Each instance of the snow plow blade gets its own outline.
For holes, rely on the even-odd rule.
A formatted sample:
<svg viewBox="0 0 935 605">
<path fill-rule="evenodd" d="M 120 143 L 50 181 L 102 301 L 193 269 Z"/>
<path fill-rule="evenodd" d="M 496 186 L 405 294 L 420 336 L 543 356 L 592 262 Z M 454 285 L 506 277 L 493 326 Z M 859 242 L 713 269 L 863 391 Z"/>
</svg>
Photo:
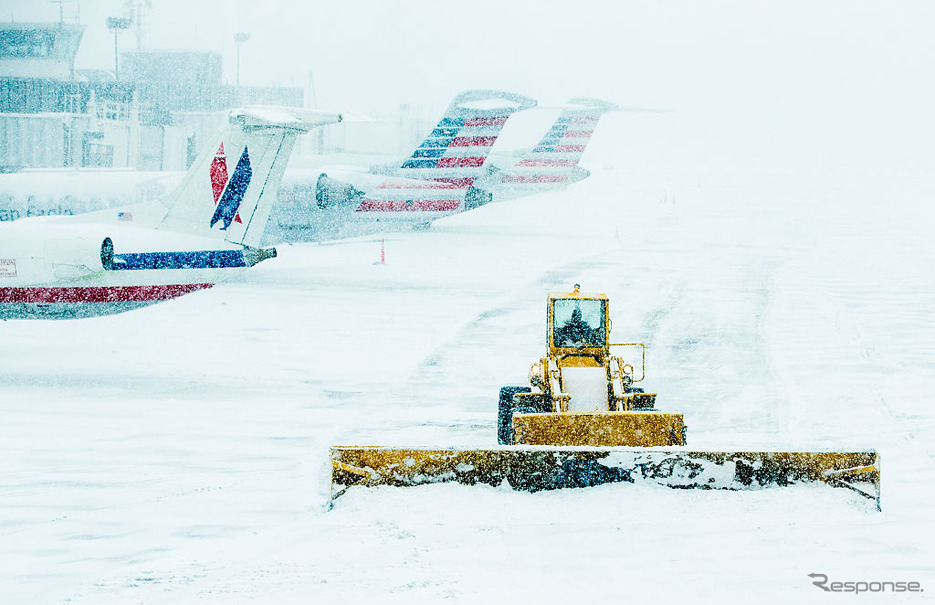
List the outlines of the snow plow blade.
<svg viewBox="0 0 935 605">
<path fill-rule="evenodd" d="M 718 452 L 656 449 L 526 446 L 485 449 L 408 449 L 371 447 L 332 447 L 331 452 L 332 467 L 331 490 L 333 500 L 353 486 L 414 486 L 442 482 L 499 485 L 506 481 L 513 489 L 531 491 L 592 486 L 615 482 L 650 482 L 683 489 L 747 490 L 804 483 L 823 483 L 852 490 L 871 500 L 880 508 L 880 459 L 875 451 L 847 452 Z"/>
</svg>

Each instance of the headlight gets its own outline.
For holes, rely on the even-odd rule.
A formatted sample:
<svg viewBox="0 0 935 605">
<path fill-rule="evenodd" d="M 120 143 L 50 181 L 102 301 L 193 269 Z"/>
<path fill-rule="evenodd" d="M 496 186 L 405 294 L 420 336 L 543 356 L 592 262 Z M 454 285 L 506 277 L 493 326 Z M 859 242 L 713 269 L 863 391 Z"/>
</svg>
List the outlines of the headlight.
<svg viewBox="0 0 935 605">
<path fill-rule="evenodd" d="M 535 388 L 540 389 L 544 388 L 543 373 L 543 368 L 541 363 L 533 363 L 530 365 L 528 378 L 531 385 Z"/>
<path fill-rule="evenodd" d="M 629 364 L 624 364 L 622 368 L 623 373 L 627 375 L 631 375 L 634 371 L 632 366 Z"/>
</svg>

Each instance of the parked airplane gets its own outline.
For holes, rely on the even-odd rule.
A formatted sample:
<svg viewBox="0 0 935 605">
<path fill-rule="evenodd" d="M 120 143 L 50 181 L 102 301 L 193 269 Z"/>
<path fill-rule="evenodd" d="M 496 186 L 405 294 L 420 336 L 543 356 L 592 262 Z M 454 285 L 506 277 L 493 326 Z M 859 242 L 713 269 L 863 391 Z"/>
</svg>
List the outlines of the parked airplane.
<svg viewBox="0 0 935 605">
<path fill-rule="evenodd" d="M 492 199 L 491 193 L 477 188 L 473 183 L 486 173 L 486 161 L 509 116 L 516 112 L 534 107 L 536 100 L 513 93 L 490 90 L 470 90 L 456 96 L 439 122 L 410 156 L 400 164 L 374 167 L 368 170 L 340 167 L 290 173 L 272 216 L 271 234 L 285 241 L 301 239 L 311 231 L 352 233 L 361 223 L 423 225 L 447 215 L 479 207 Z"/>
<path fill-rule="evenodd" d="M 547 190 L 564 187 L 588 177 L 590 172 L 578 165 L 600 119 L 603 114 L 621 109 L 618 105 L 598 99 L 588 98 L 577 98 L 571 100 L 548 131 L 535 147 L 519 155 L 510 167 L 501 169 L 493 164 L 487 174 L 473 183 L 475 187 L 492 193 L 495 200 L 499 201 L 532 194 Z"/>
<path fill-rule="evenodd" d="M 493 199 L 491 194 L 472 186 L 473 181 L 484 174 L 486 160 L 508 117 L 514 113 L 535 106 L 535 100 L 517 94 L 484 90 L 470 90 L 456 96 L 443 117 L 408 159 L 396 165 L 378 167 L 332 166 L 310 170 L 295 169 L 287 172 L 270 216 L 264 244 L 313 240 L 381 229 L 391 224 L 425 224 L 439 217 L 476 207 Z M 153 197 L 180 177 L 178 173 L 138 173 L 115 171 L 30 171 L 0 176 L 0 222 L 29 216 L 53 214 L 75 214 L 112 207 L 119 198 L 137 201 Z M 93 185 L 108 184 L 98 189 L 89 187 L 93 173 Z"/>
<path fill-rule="evenodd" d="M 228 129 L 192 166 L 172 193 L 162 199 L 117 210 L 108 210 L 71 217 L 32 218 L 0 224 L 0 319 L 55 319 L 89 317 L 126 311 L 203 289 L 277 254 L 275 248 L 260 247 L 270 210 L 296 137 L 313 127 L 340 122 L 340 115 L 289 108 L 252 107 L 232 112 Z M 216 154 L 223 149 L 232 157 L 232 171 Z"/>
<path fill-rule="evenodd" d="M 476 89 L 458 94 L 436 126 L 407 159 L 397 164 L 365 168 L 358 166 L 339 166 L 287 169 L 270 214 L 262 244 L 309 241 L 368 233 L 389 228 L 426 226 L 438 218 L 478 207 L 492 200 L 498 201 L 563 187 L 587 177 L 589 171 L 577 165 L 602 114 L 621 108 L 599 99 L 572 99 L 540 142 L 534 147 L 512 158 L 509 164 L 490 162 L 489 153 L 510 114 L 536 106 L 536 100 L 510 93 Z M 69 170 L 63 171 L 31 171 L 0 176 L 0 220 L 11 220 L 25 216 L 51 214 L 77 214 L 112 206 L 120 199 L 136 201 L 153 198 L 180 179 L 180 173 Z M 227 161 L 223 150 L 217 149 L 217 159 Z"/>
<path fill-rule="evenodd" d="M 0 174 L 0 223 L 35 216 L 69 216 L 158 199 L 174 188 L 184 175 L 184 172 L 139 171 L 127 169 L 59 168 L 55 169 L 27 169 L 17 172 Z"/>
</svg>

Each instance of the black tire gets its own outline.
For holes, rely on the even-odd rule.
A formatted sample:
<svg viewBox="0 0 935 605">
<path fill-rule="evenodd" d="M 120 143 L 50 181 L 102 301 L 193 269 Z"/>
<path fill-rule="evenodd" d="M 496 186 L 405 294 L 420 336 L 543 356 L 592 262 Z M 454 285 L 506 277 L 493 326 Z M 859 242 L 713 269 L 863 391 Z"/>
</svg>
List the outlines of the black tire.
<svg viewBox="0 0 935 605">
<path fill-rule="evenodd" d="M 499 394 L 498 417 L 498 444 L 503 445 L 509 445 L 513 444 L 512 418 L 513 418 L 513 396 L 517 393 L 526 393 L 531 392 L 531 387 L 502 387 Z"/>
<path fill-rule="evenodd" d="M 552 412 L 552 405 L 550 400 L 543 394 L 537 397 L 523 397 L 523 405 L 514 407 L 513 413 L 539 413 Z"/>
</svg>

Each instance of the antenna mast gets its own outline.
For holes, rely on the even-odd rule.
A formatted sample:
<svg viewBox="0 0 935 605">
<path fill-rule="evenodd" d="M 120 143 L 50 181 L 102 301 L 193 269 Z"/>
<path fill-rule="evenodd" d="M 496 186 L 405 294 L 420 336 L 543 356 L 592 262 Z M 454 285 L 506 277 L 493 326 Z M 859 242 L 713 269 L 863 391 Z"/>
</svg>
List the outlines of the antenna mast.
<svg viewBox="0 0 935 605">
<path fill-rule="evenodd" d="M 137 51 L 142 49 L 143 38 L 146 32 L 146 23 L 148 14 L 152 7 L 150 0 L 126 0 L 125 5 L 126 12 L 131 20 L 132 26 L 137 43 Z"/>
<path fill-rule="evenodd" d="M 59 8 L 59 20 L 60 24 L 65 24 L 64 13 L 64 8 L 66 4 L 75 4 L 75 22 L 79 21 L 78 20 L 78 14 L 80 10 L 80 7 L 77 0 L 47 0 L 48 3 L 53 4 L 57 4 Z"/>
</svg>

